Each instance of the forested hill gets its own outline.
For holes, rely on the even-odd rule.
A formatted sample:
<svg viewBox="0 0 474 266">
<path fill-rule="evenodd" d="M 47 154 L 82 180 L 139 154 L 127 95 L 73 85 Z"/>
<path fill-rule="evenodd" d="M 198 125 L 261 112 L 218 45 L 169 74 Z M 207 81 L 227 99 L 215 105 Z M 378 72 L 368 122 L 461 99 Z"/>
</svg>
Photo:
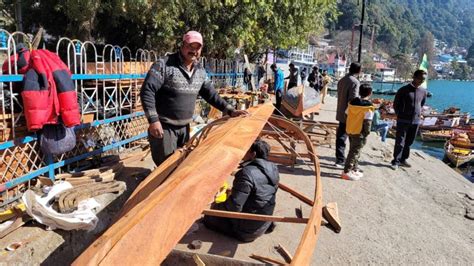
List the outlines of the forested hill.
<svg viewBox="0 0 474 266">
<path fill-rule="evenodd" d="M 425 32 L 430 30 L 437 39 L 447 42 L 451 46 L 459 45 L 468 48 L 474 41 L 474 0 L 367 0 L 367 13 L 368 23 L 377 25 L 377 33 L 376 37 L 377 41 L 385 44 L 389 52 L 411 52 L 415 48 Z M 353 23 L 359 23 L 360 21 L 362 0 L 342 0 L 339 4 L 339 10 L 342 14 L 331 28 L 338 30 L 350 30 Z"/>
</svg>

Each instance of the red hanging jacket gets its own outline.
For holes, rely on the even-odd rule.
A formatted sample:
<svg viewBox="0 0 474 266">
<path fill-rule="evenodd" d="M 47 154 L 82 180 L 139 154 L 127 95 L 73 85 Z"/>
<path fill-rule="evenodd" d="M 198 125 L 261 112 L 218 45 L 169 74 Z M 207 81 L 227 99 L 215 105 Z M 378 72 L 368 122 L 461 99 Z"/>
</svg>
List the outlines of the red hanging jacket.
<svg viewBox="0 0 474 266">
<path fill-rule="evenodd" d="M 58 124 L 58 116 L 61 116 L 63 122 L 66 127 L 71 127 L 80 124 L 80 115 L 77 94 L 71 78 L 71 73 L 67 67 L 56 54 L 46 50 L 32 50 L 30 57 L 29 68 L 23 80 L 23 90 L 21 94 L 23 99 L 24 111 L 29 131 L 35 131 L 40 129 L 46 124 Z"/>
<path fill-rule="evenodd" d="M 3 74 L 15 74 L 14 68 L 16 62 L 17 72 L 19 74 L 25 74 L 28 69 L 28 65 L 30 60 L 30 53 L 28 49 L 25 45 L 21 44 L 19 44 L 17 48 L 16 54 L 11 56 L 8 60 L 5 60 L 2 66 L 2 70 Z"/>
</svg>

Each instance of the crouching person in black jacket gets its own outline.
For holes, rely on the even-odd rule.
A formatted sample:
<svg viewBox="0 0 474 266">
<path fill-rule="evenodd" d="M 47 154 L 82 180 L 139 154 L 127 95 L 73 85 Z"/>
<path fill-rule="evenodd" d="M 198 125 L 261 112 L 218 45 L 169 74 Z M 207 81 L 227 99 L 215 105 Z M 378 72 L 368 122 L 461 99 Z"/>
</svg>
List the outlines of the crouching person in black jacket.
<svg viewBox="0 0 474 266">
<path fill-rule="evenodd" d="M 236 173 L 231 193 L 228 199 L 224 203 L 216 204 L 212 207 L 214 209 L 255 214 L 272 215 L 274 211 L 276 194 L 278 187 L 279 175 L 277 166 L 271 162 L 267 160 L 270 151 L 270 147 L 265 141 L 257 140 L 253 144 L 243 159 L 242 168 Z M 275 225 L 271 222 L 204 216 L 204 223 L 208 228 L 234 237 L 245 242 L 251 242 L 268 231 L 272 230 Z"/>
</svg>

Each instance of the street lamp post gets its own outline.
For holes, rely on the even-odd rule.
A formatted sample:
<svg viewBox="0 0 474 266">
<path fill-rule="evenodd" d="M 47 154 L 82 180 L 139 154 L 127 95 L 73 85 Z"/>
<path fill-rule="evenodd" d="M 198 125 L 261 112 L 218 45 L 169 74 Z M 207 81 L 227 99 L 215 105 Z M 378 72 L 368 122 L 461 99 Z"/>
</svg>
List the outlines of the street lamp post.
<svg viewBox="0 0 474 266">
<path fill-rule="evenodd" d="M 365 8 L 366 0 L 362 0 L 362 9 L 361 22 L 359 26 L 360 28 L 359 49 L 358 47 L 358 60 L 359 64 L 361 62 L 362 44 L 363 30 L 363 26 L 365 15 Z"/>
</svg>

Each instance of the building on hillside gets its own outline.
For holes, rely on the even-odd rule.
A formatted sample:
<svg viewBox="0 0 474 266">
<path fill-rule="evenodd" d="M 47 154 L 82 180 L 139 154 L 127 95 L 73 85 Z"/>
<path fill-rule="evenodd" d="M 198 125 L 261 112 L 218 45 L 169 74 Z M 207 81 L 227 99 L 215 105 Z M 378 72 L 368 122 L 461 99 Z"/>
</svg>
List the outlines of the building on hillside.
<svg viewBox="0 0 474 266">
<path fill-rule="evenodd" d="M 310 45 L 305 49 L 291 49 L 288 54 L 290 62 L 294 64 L 295 65 L 297 69 L 298 68 L 300 75 L 303 70 L 305 71 L 306 75 L 305 79 L 307 79 L 308 76 L 312 69 L 312 67 L 318 63 L 315 57 L 316 52 L 317 48 L 314 46 Z M 307 80 L 302 80 L 301 79 L 301 74 L 299 78 L 302 84 L 303 83 Z"/>
<path fill-rule="evenodd" d="M 268 62 L 275 62 L 280 69 L 284 72 L 286 78 L 289 74 L 289 64 L 293 63 L 298 70 L 299 74 L 305 69 L 306 75 L 306 79 L 314 65 L 317 65 L 317 61 L 314 56 L 317 48 L 309 44 L 306 49 L 302 49 L 296 48 L 288 50 L 278 50 L 276 60 L 273 60 L 273 53 L 268 57 L 272 59 Z M 299 75 L 298 85 L 307 80 L 301 80 L 301 76 Z"/>
<path fill-rule="evenodd" d="M 438 56 L 440 62 L 445 63 L 449 63 L 455 61 L 459 63 L 467 63 L 467 62 L 461 55 L 457 55 L 453 56 L 449 54 L 442 54 Z"/>
<path fill-rule="evenodd" d="M 375 66 L 376 72 L 375 72 L 373 80 L 375 81 L 382 82 L 391 82 L 395 81 L 395 69 L 393 68 L 387 67 L 385 64 L 377 62 L 376 61 Z"/>
<path fill-rule="evenodd" d="M 338 53 L 328 53 L 330 54 L 326 54 L 326 60 L 322 61 L 319 65 L 319 67 L 323 70 L 327 70 L 330 75 L 334 75 L 337 79 L 345 75 L 347 66 L 347 60 L 345 56 L 345 55 L 340 56 Z"/>
</svg>

